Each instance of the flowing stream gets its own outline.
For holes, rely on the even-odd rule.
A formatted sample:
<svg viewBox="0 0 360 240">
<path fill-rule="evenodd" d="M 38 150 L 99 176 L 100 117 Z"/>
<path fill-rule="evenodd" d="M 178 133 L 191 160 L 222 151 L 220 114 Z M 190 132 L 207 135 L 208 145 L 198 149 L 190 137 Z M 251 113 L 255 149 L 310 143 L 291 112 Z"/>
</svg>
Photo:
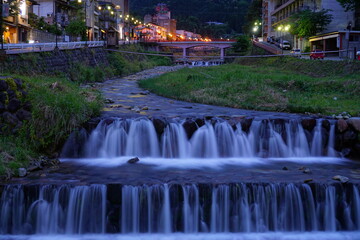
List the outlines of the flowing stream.
<svg viewBox="0 0 360 240">
<path fill-rule="evenodd" d="M 178 183 L 164 182 L 160 184 L 92 184 L 79 186 L 68 184 L 59 185 L 53 184 L 16 184 L 1 186 L 0 191 L 0 239 L 180 239 L 337 239 L 341 236 L 347 239 L 360 239 L 360 185 L 353 183 L 281 183 L 263 182 L 255 179 L 251 182 L 238 182 L 222 184 L 209 180 L 209 183 Z M 283 120 L 253 119 L 250 124 L 215 119 L 200 121 L 175 120 L 158 122 L 143 118 L 137 119 L 104 119 L 91 131 L 83 129 L 73 133 L 64 147 L 63 154 L 64 161 L 93 163 L 111 168 L 110 159 L 128 159 L 135 156 L 140 158 L 140 162 L 161 165 L 172 162 L 184 164 L 189 170 L 198 163 L 214 162 L 218 164 L 229 163 L 229 158 L 232 164 L 255 164 L 278 160 L 295 161 L 343 161 L 340 152 L 336 150 L 336 135 L 334 122 L 326 126 L 320 118 L 312 130 L 307 129 L 297 120 Z"/>
<path fill-rule="evenodd" d="M 322 120 L 318 120 L 316 125 L 312 131 L 305 130 L 297 120 L 291 120 L 278 122 L 274 121 L 257 119 L 253 120 L 250 128 L 244 131 L 241 123 L 231 124 L 223 120 L 205 121 L 202 125 L 194 123 L 196 129 L 191 133 L 187 132 L 184 126 L 184 121 L 174 121 L 166 123 L 160 135 L 151 120 L 144 118 L 136 119 L 115 119 L 110 123 L 106 120 L 101 121 L 89 135 L 84 130 L 73 134 L 64 148 L 63 157 L 68 158 L 109 158 L 127 156 L 162 158 L 178 158 L 182 159 L 189 158 L 214 158 L 218 159 L 231 158 L 279 158 L 338 157 L 339 153 L 334 150 L 335 129 L 333 123 L 327 131 L 322 125 Z M 74 141 L 86 143 L 80 146 L 74 146 Z"/>
</svg>

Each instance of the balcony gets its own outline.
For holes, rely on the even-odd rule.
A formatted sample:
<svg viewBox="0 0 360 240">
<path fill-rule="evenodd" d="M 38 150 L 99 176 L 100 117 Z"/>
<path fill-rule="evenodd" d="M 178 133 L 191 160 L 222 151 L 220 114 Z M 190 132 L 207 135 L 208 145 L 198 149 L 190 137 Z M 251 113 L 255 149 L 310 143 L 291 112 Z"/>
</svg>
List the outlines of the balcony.
<svg viewBox="0 0 360 240">
<path fill-rule="evenodd" d="M 273 15 L 280 11 L 281 10 L 285 8 L 296 1 L 297 0 L 289 0 L 284 3 L 276 5 L 273 12 L 271 12 L 271 15 Z"/>
<path fill-rule="evenodd" d="M 99 18 L 100 21 L 104 21 L 111 22 L 115 23 L 116 21 L 114 17 L 109 15 L 100 15 Z"/>
</svg>

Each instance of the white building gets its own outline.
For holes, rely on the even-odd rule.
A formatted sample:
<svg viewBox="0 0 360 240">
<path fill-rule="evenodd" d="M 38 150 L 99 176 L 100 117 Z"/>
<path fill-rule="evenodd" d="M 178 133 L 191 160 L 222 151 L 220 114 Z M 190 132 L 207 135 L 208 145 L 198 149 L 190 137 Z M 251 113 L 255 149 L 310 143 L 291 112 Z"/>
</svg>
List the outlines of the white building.
<svg viewBox="0 0 360 240">
<path fill-rule="evenodd" d="M 291 16 L 300 11 L 308 9 L 314 11 L 319 11 L 325 9 L 333 10 L 328 13 L 333 15 L 333 21 L 327 26 L 325 31 L 317 34 L 322 34 L 342 31 L 346 29 L 347 25 L 352 22 L 354 27 L 354 12 L 350 11 L 345 13 L 345 9 L 341 6 L 337 0 L 264 0 L 263 7 L 263 24 L 264 28 L 263 32 L 264 38 L 273 36 L 277 39 L 284 39 L 290 41 L 295 48 L 305 49 L 306 46 L 311 46 L 313 48 L 317 48 L 322 47 L 324 50 L 340 48 L 339 41 L 339 34 L 332 35 L 332 37 L 327 37 L 328 40 L 322 42 L 322 44 L 313 44 L 313 40 L 308 41 L 304 39 L 293 36 L 288 32 L 288 28 L 280 27 L 278 26 L 285 26 L 288 22 Z"/>
</svg>

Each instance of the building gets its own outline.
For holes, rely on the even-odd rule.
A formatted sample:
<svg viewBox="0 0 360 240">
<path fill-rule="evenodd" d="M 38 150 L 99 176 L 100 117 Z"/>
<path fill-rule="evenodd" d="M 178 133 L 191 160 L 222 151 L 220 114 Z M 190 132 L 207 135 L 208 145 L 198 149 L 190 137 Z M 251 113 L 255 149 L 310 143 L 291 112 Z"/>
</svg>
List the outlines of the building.
<svg viewBox="0 0 360 240">
<path fill-rule="evenodd" d="M 169 37 L 171 38 L 176 36 L 176 28 L 177 22 L 175 19 L 171 19 L 171 13 L 165 4 L 158 4 L 156 7 L 156 14 L 152 16 L 148 14 L 149 15 L 145 15 L 144 19 L 144 23 L 146 24 L 151 23 L 161 27 L 165 28 L 167 32 Z"/>
<path fill-rule="evenodd" d="M 148 41 L 163 41 L 167 40 L 168 34 L 168 30 L 165 28 L 156 24 L 152 23 L 147 23 L 143 26 L 146 26 L 146 28 L 141 29 L 142 34 L 144 34 L 146 35 L 145 40 Z"/>
<path fill-rule="evenodd" d="M 346 13 L 344 8 L 335 0 L 263 0 L 263 36 L 265 40 L 268 37 L 272 36 L 276 39 L 286 40 L 291 42 L 294 48 L 299 48 L 304 50 L 307 46 L 311 49 L 320 48 L 326 50 L 341 50 L 344 45 L 339 44 L 344 41 L 343 37 L 349 23 L 354 23 L 355 17 L 354 12 L 350 11 Z M 323 9 L 331 9 L 332 11 L 328 13 L 333 15 L 333 20 L 327 27 L 325 31 L 320 33 L 309 40 L 300 38 L 293 36 L 289 33 L 289 27 L 286 28 L 282 27 L 289 23 L 289 18 L 296 13 L 303 10 L 307 10 L 308 9 L 314 11 L 319 11 Z M 355 35 L 349 39 L 357 39 L 357 33 L 351 30 L 350 35 Z"/>
<path fill-rule="evenodd" d="M 37 5 L 35 3 L 32 9 L 32 13 L 33 13 L 40 18 L 43 18 L 46 23 L 50 25 L 57 23 L 59 29 L 63 32 L 66 26 L 70 23 L 71 17 L 70 18 L 72 8 L 69 0 L 36 0 Z M 44 38 L 44 34 L 37 33 L 36 35 L 34 32 L 30 38 L 32 40 L 39 40 L 51 42 L 55 41 L 55 35 L 52 35 L 47 38 L 43 39 L 38 38 Z M 60 41 L 64 41 L 64 37 L 59 37 L 58 40 Z"/>
<path fill-rule="evenodd" d="M 87 39 L 91 41 L 110 39 L 115 39 L 117 45 L 118 40 L 125 38 L 125 16 L 129 14 L 129 0 L 106 0 L 102 1 L 92 0 L 18 0 L 20 3 L 20 14 L 16 16 L 10 16 L 3 18 L 5 27 L 4 35 L 4 39 L 6 43 L 42 42 L 54 42 L 56 38 L 55 34 L 46 31 L 46 29 L 36 29 L 29 24 L 29 13 L 39 19 L 43 19 L 45 23 L 51 26 L 57 23 L 57 28 L 62 31 L 62 35 L 58 37 L 58 41 L 77 41 L 81 40 L 79 36 L 67 36 L 65 29 L 74 18 L 78 18 L 79 10 L 83 12 L 84 19 L 87 31 Z M 109 32 L 112 37 L 108 37 L 105 35 Z M 110 41 L 112 45 L 113 40 Z"/>
<path fill-rule="evenodd" d="M 126 35 L 130 36 L 130 26 L 129 21 L 124 20 L 129 16 L 129 0 L 104 0 L 101 2 L 107 3 L 111 3 L 111 6 L 113 6 L 113 10 L 115 19 L 114 30 L 116 31 L 117 37 L 120 40 L 124 40 L 126 37 Z M 102 9 L 105 10 L 106 12 L 106 9 Z"/>
<path fill-rule="evenodd" d="M 5 43 L 24 43 L 28 42 L 28 37 L 30 33 L 31 27 L 29 24 L 29 13 L 36 2 L 34 1 L 28 1 L 22 0 L 20 1 L 19 2 L 19 8 L 20 12 L 18 15 L 14 16 L 10 16 L 3 18 L 4 27 L 3 38 Z"/>
</svg>

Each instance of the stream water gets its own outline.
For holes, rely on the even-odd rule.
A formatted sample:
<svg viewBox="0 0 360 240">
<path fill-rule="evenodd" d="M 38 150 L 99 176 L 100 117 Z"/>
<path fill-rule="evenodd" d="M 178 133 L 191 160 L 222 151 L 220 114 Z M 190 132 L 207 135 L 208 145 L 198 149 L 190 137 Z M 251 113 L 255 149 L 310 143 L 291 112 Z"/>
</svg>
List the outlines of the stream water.
<svg viewBox="0 0 360 240">
<path fill-rule="evenodd" d="M 92 131 L 83 129 L 73 133 L 63 148 L 63 163 L 86 165 L 98 168 L 104 178 L 114 169 L 123 169 L 120 176 L 129 179 L 130 183 L 110 181 L 99 184 L 10 184 L 1 189 L 0 214 L 0 239 L 187 239 L 360 239 L 360 186 L 356 183 L 343 184 L 329 181 L 304 183 L 300 181 L 268 181 L 253 174 L 247 181 L 234 181 L 218 182 L 227 173 L 220 170 L 223 165 L 235 169 L 231 174 L 239 173 L 249 167 L 256 168 L 260 165 L 275 164 L 279 162 L 291 162 L 295 164 L 320 164 L 329 165 L 347 162 L 336 149 L 336 134 L 333 122 L 327 127 L 320 118 L 312 130 L 307 129 L 297 120 L 287 120 L 281 121 L 255 118 L 248 127 L 240 122 L 233 123 L 219 118 L 195 123 L 189 127 L 185 120 L 168 120 L 158 124 L 146 118 L 127 119 L 114 118 L 102 120 Z M 158 177 L 157 182 L 132 182 L 127 160 L 138 156 L 141 162 L 131 165 L 132 169 L 148 166 L 155 167 L 154 174 Z M 195 169 L 212 169 L 213 174 L 210 178 L 194 181 L 195 177 L 176 182 L 170 174 L 156 169 L 181 169 L 185 176 Z M 191 172 L 192 176 L 196 176 L 198 172 Z"/>
</svg>

